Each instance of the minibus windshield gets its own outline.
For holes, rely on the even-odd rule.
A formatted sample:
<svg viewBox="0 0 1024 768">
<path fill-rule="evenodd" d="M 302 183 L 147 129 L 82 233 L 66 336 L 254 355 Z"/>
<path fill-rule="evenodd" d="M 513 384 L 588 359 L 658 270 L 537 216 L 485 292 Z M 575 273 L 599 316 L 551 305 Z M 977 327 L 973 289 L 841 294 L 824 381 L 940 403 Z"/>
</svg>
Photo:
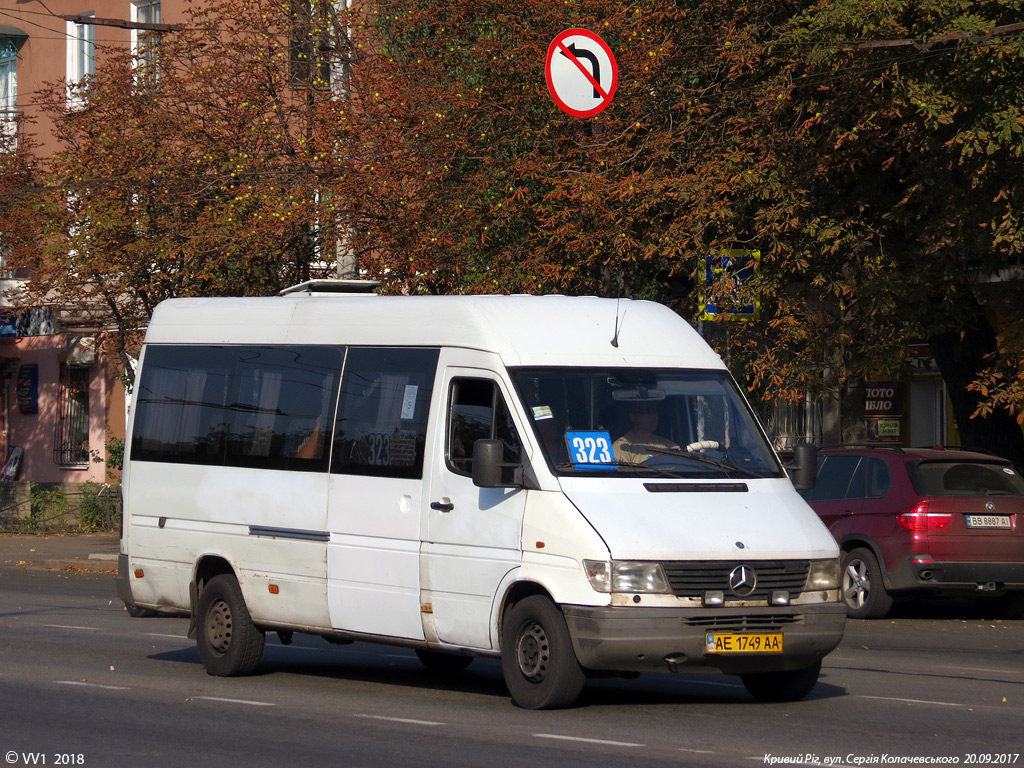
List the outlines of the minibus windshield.
<svg viewBox="0 0 1024 768">
<path fill-rule="evenodd" d="M 548 464 L 559 475 L 672 477 L 687 478 L 755 478 L 780 477 L 784 474 L 763 433 L 731 378 L 722 371 L 621 368 L 545 368 L 514 368 L 512 375 Z"/>
</svg>

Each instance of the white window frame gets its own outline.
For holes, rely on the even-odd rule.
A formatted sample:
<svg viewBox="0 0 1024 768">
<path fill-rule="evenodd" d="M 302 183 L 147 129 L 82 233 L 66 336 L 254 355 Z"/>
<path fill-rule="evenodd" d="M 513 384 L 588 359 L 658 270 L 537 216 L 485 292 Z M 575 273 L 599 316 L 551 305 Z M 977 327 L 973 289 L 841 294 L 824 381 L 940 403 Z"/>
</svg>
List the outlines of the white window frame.
<svg viewBox="0 0 1024 768">
<path fill-rule="evenodd" d="M 68 104 L 74 106 L 79 106 L 85 103 L 85 89 L 87 85 L 86 79 L 95 74 L 95 25 L 71 21 L 67 21 L 67 74 Z M 80 14 L 84 17 L 95 17 L 94 11 Z"/>
<path fill-rule="evenodd" d="M 18 128 L 17 117 L 17 47 L 10 38 L 0 38 L 0 82 L 3 86 L 0 90 L 0 135 L 7 137 L 16 137 Z"/>
<path fill-rule="evenodd" d="M 157 67 L 156 62 L 147 51 L 152 39 L 158 39 L 160 32 L 145 30 L 131 29 L 131 47 L 137 69 L 141 70 L 147 67 Z M 132 2 L 130 8 L 130 18 L 133 23 L 146 23 L 157 24 L 161 23 L 162 13 L 161 0 L 139 0 L 139 2 Z"/>
</svg>

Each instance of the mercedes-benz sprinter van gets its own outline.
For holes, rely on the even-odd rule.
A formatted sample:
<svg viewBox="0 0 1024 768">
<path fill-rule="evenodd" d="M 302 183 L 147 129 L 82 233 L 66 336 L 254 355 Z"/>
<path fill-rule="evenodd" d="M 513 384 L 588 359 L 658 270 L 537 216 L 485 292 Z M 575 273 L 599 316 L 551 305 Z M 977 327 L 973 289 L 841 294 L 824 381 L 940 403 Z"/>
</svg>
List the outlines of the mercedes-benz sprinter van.
<svg viewBox="0 0 1024 768">
<path fill-rule="evenodd" d="M 836 542 L 799 495 L 723 362 L 688 324 L 662 305 L 640 301 L 558 296 L 385 296 L 325 293 L 311 285 L 273 298 L 175 299 L 158 305 L 148 329 L 133 394 L 123 482 L 125 506 L 118 581 L 119 595 L 131 608 L 188 612 L 202 661 L 210 675 L 245 675 L 260 661 L 266 632 L 312 633 L 336 642 L 367 641 L 411 646 L 429 668 L 458 670 L 477 656 L 500 657 L 510 695 L 519 706 L 540 709 L 572 705 L 590 673 L 680 672 L 703 668 L 739 675 L 749 692 L 761 700 L 797 700 L 814 688 L 823 657 L 840 643 L 846 607 L 839 601 Z"/>
</svg>

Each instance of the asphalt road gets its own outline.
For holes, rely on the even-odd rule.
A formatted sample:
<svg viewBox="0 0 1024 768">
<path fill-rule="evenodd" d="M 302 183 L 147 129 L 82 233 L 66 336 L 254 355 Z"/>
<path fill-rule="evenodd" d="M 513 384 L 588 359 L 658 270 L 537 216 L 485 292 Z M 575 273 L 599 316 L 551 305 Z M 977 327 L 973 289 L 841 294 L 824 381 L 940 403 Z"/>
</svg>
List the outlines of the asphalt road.
<svg viewBox="0 0 1024 768">
<path fill-rule="evenodd" d="M 756 704 L 736 678 L 718 675 L 645 675 L 635 680 L 590 680 L 577 709 L 549 712 L 521 711 L 510 702 L 495 660 L 478 660 L 463 673 L 445 676 L 425 671 L 410 650 L 361 644 L 335 647 L 318 638 L 298 636 L 290 647 L 269 638 L 263 664 L 254 677 L 225 679 L 206 676 L 182 618 L 132 619 L 121 609 L 109 575 L 7 569 L 0 571 L 0 754 L 7 765 L 176 766 L 203 764 L 222 766 L 482 766 L 739 766 L 763 764 L 902 765 L 909 764 L 1024 765 L 1024 621 L 986 620 L 971 608 L 927 606 L 877 622 L 850 621 L 843 644 L 825 660 L 822 678 L 808 700 L 790 704 Z"/>
</svg>

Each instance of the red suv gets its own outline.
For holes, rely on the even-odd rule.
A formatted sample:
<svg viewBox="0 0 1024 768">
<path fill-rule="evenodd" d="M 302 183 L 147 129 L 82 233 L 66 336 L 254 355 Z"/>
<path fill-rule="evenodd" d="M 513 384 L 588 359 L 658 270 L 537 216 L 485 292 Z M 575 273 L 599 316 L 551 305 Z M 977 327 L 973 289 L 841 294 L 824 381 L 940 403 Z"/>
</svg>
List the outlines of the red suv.
<svg viewBox="0 0 1024 768">
<path fill-rule="evenodd" d="M 802 493 L 839 542 L 842 552 L 842 590 L 850 618 L 880 618 L 890 610 L 895 595 L 927 592 L 985 599 L 1001 598 L 1009 615 L 1020 614 L 1024 605 L 1024 480 L 1009 462 L 989 455 L 964 451 L 867 446 L 825 449 L 820 452 L 816 487 Z"/>
</svg>

